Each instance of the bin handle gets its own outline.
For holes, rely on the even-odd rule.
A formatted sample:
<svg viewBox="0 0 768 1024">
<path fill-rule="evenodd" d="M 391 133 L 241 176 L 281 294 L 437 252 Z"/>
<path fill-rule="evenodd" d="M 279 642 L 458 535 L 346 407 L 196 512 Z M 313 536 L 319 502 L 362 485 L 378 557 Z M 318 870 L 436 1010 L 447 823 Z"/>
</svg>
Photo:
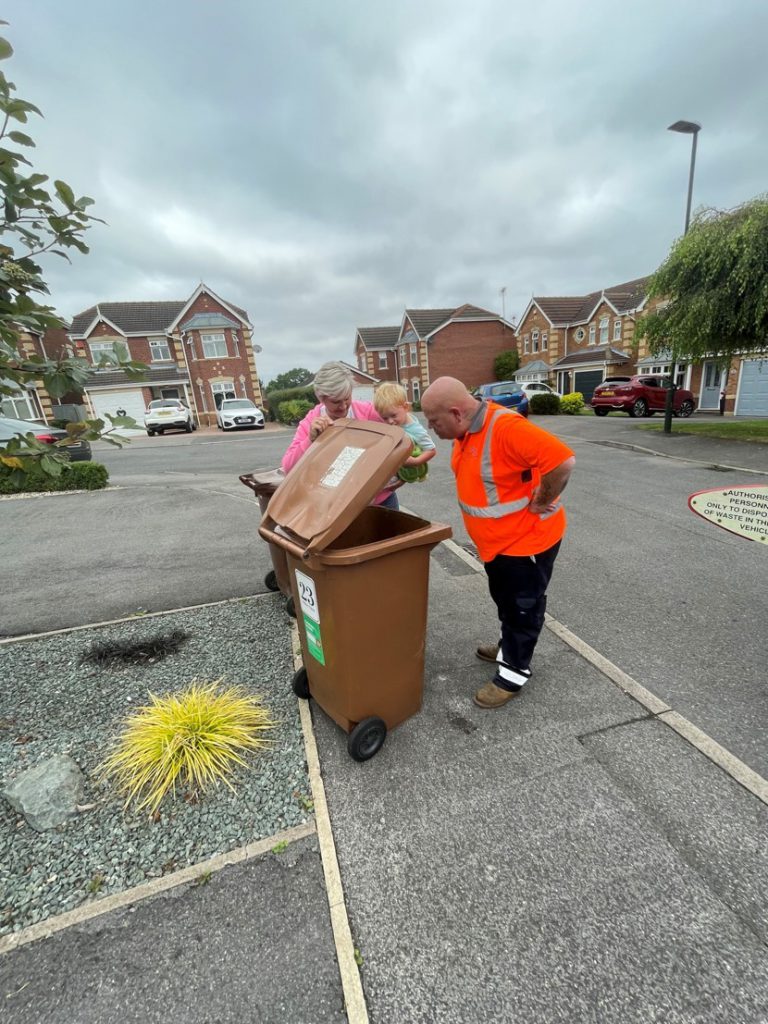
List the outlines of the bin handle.
<svg viewBox="0 0 768 1024">
<path fill-rule="evenodd" d="M 259 527 L 258 531 L 261 537 L 268 542 L 275 544 L 279 547 L 287 551 L 295 557 L 301 560 L 305 560 L 309 557 L 309 553 L 301 547 L 262 523 Z"/>
</svg>

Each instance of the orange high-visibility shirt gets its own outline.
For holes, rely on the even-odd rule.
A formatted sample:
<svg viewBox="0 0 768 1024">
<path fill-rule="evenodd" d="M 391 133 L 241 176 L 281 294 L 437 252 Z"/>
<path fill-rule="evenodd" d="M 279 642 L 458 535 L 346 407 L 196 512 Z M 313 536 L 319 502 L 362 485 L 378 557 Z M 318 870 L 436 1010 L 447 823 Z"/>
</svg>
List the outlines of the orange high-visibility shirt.
<svg viewBox="0 0 768 1024">
<path fill-rule="evenodd" d="M 542 476 L 556 468 L 572 456 L 572 450 L 556 437 L 521 416 L 494 403 L 484 403 L 464 437 L 454 441 L 451 463 L 456 480 L 458 498 L 466 528 L 483 562 L 489 562 L 499 554 L 529 556 L 545 551 L 562 538 L 566 527 L 565 511 L 561 504 L 554 513 L 534 514 L 527 507 Z"/>
</svg>

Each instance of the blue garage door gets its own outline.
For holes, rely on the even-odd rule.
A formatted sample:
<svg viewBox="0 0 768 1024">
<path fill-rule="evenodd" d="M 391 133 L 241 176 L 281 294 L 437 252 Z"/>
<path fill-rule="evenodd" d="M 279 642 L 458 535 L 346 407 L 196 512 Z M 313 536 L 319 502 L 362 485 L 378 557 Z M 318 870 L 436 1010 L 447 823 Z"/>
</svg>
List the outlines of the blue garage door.
<svg viewBox="0 0 768 1024">
<path fill-rule="evenodd" d="M 737 406 L 735 410 L 736 415 L 759 417 L 768 416 L 768 358 L 762 359 L 745 360 L 742 365 L 742 371 Z"/>
</svg>

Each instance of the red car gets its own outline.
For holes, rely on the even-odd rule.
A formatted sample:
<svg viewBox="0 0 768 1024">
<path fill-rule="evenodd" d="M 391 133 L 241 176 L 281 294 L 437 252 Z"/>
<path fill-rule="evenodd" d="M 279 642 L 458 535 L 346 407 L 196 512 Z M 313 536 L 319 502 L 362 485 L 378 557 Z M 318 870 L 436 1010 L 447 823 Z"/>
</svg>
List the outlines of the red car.
<svg viewBox="0 0 768 1024">
<path fill-rule="evenodd" d="M 630 377 L 608 379 L 595 388 L 591 401 L 596 416 L 606 416 L 612 410 L 626 412 L 632 417 L 650 417 L 656 412 L 665 412 L 666 396 L 669 380 L 665 377 L 635 375 Z M 673 402 L 673 412 L 675 416 L 688 417 L 693 413 L 695 406 L 694 396 L 689 390 L 679 388 L 674 391 Z"/>
</svg>

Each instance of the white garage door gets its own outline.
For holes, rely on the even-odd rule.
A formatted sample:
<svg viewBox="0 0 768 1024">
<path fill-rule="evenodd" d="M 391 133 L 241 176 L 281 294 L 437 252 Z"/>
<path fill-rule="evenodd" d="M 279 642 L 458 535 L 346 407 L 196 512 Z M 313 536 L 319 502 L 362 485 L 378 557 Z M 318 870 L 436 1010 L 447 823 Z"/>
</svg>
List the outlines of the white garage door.
<svg viewBox="0 0 768 1024">
<path fill-rule="evenodd" d="M 134 418 L 141 426 L 140 433 L 144 433 L 143 421 L 145 406 L 142 391 L 137 390 L 89 392 L 96 416 L 103 419 L 107 425 L 106 414 L 117 416 L 119 411 Z M 128 436 L 137 432 L 120 427 L 120 431 Z"/>
<path fill-rule="evenodd" d="M 374 390 L 372 386 L 353 386 L 353 392 L 352 396 L 354 401 L 363 401 L 372 402 L 373 400 Z"/>
<path fill-rule="evenodd" d="M 768 359 L 743 360 L 741 377 L 738 394 L 738 401 L 735 411 L 736 415 L 761 417 L 768 416 Z"/>
</svg>

